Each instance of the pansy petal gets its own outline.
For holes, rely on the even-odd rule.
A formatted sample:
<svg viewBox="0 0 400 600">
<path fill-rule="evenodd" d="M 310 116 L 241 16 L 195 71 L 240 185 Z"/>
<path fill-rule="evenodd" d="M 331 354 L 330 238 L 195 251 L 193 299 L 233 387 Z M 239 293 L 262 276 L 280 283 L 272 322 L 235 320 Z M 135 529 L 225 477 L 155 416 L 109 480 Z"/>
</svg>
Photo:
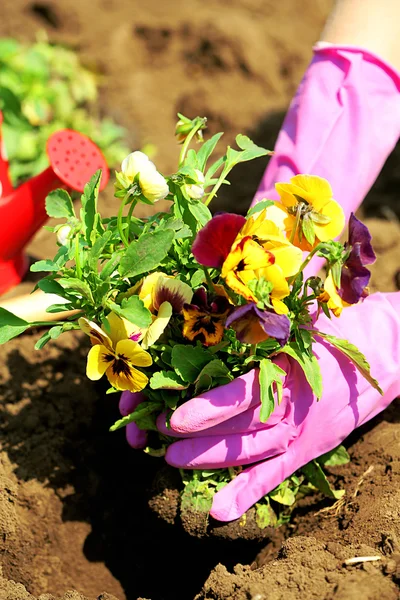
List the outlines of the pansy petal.
<svg viewBox="0 0 400 600">
<path fill-rule="evenodd" d="M 265 211 L 266 219 L 273 222 L 278 227 L 281 232 L 285 232 L 287 237 L 289 237 L 288 232 L 291 232 L 294 226 L 295 222 L 295 217 L 287 212 L 286 207 L 282 203 L 278 202 L 274 202 L 274 204 L 266 208 Z"/>
<path fill-rule="evenodd" d="M 298 189 L 294 192 L 303 198 L 317 210 L 319 210 L 325 204 L 332 199 L 333 195 L 332 188 L 327 180 L 319 176 L 304 174 L 294 176 L 290 180 L 290 184 L 293 185 L 293 191 L 296 187 L 303 191 L 301 193 Z"/>
<path fill-rule="evenodd" d="M 349 304 L 356 304 L 363 297 L 365 288 L 369 285 L 371 274 L 368 269 L 360 264 L 351 268 L 346 264 L 342 268 L 341 277 L 340 295 L 343 301 Z"/>
<path fill-rule="evenodd" d="M 193 291 L 191 287 L 178 279 L 166 277 L 159 277 L 155 285 L 154 292 L 154 298 L 153 303 L 156 310 L 165 302 L 169 302 L 171 305 L 174 313 L 179 314 L 182 310 L 184 304 L 191 302 L 193 295 Z"/>
<path fill-rule="evenodd" d="M 82 317 L 77 321 L 82 331 L 90 337 L 93 344 L 103 344 L 111 348 L 112 346 L 111 340 L 107 334 L 94 322 Z"/>
<path fill-rule="evenodd" d="M 115 357 L 106 346 L 99 344 L 95 344 L 90 350 L 88 354 L 87 361 L 87 366 L 86 371 L 87 377 L 91 380 L 95 381 L 100 379 L 113 361 L 114 361 Z"/>
<path fill-rule="evenodd" d="M 288 307 L 287 306 L 283 301 L 275 298 L 271 298 L 271 301 L 273 306 L 276 313 L 280 315 L 286 315 L 289 311 Z"/>
<path fill-rule="evenodd" d="M 140 328 L 125 319 L 120 317 L 116 313 L 112 312 L 107 316 L 107 320 L 109 325 L 109 337 L 110 337 L 114 347 L 121 340 L 130 338 L 133 335 L 138 335 L 140 338 Z M 103 323 L 103 328 L 105 327 Z"/>
<path fill-rule="evenodd" d="M 246 222 L 245 216 L 229 213 L 223 213 L 214 216 L 198 233 L 192 246 L 192 252 L 197 262 L 205 266 L 217 268 L 221 267 L 229 253 L 232 245 L 236 238 L 240 230 Z"/>
<path fill-rule="evenodd" d="M 345 216 L 342 207 L 334 200 L 330 200 L 321 208 L 320 213 L 330 219 L 330 222 L 326 224 L 321 224 L 317 222 L 314 222 L 314 229 L 316 237 L 321 241 L 326 241 L 334 239 L 341 233 L 345 225 Z"/>
<path fill-rule="evenodd" d="M 288 208 L 296 206 L 297 200 L 293 193 L 293 186 L 289 183 L 276 183 L 275 188 L 279 195 L 281 203 Z"/>
<path fill-rule="evenodd" d="M 153 345 L 160 337 L 164 331 L 168 324 L 171 318 L 172 314 L 172 305 L 168 302 L 164 302 L 160 307 L 157 316 L 146 332 L 144 336 L 141 344 L 142 348 L 146 349 Z"/>
<path fill-rule="evenodd" d="M 366 225 L 364 224 L 355 217 L 354 213 L 351 213 L 349 220 L 349 245 L 353 247 L 357 244 L 359 245 L 359 255 L 362 266 L 374 263 L 376 259 L 376 256 L 371 244 L 372 237 Z"/>
<path fill-rule="evenodd" d="M 224 314 L 212 314 L 207 311 L 201 311 L 190 305 L 186 305 L 183 310 L 184 322 L 183 329 L 182 331 L 184 336 L 191 341 L 198 341 L 207 346 L 215 345 L 220 342 L 223 336 L 225 323 L 227 312 Z"/>
<path fill-rule="evenodd" d="M 158 279 L 161 277 L 168 277 L 167 275 L 161 272 L 154 272 L 144 278 L 141 288 L 139 292 L 139 297 L 143 302 L 146 308 L 148 308 L 152 313 L 154 309 L 153 304 L 153 292 Z"/>
<path fill-rule="evenodd" d="M 260 326 L 269 336 L 274 338 L 283 346 L 286 344 L 289 338 L 291 325 L 289 318 L 284 314 L 278 314 L 268 311 L 263 311 L 255 307 L 254 310 L 259 319 Z"/>
<path fill-rule="evenodd" d="M 336 317 L 339 317 L 345 305 L 342 299 L 339 295 L 333 280 L 332 274 L 329 273 L 324 283 L 324 295 L 326 294 L 328 295 L 328 299 L 327 303 L 328 307 Z"/>
<path fill-rule="evenodd" d="M 225 279 L 226 283 L 233 291 L 242 296 L 246 299 L 250 301 L 257 301 L 257 298 L 255 296 L 247 286 L 241 282 L 239 278 L 237 277 L 233 271 L 229 271 L 226 275 Z"/>
<path fill-rule="evenodd" d="M 270 246 L 270 250 L 275 257 L 275 264 L 282 269 L 283 277 L 291 277 L 297 273 L 303 260 L 303 253 L 300 248 L 298 248 L 289 243 L 285 245 L 282 244 L 274 247 Z"/>
<path fill-rule="evenodd" d="M 273 284 L 273 288 L 271 294 L 272 298 L 280 299 L 284 298 L 289 295 L 290 289 L 283 272 L 281 268 L 276 264 L 275 264 L 262 269 L 259 272 L 259 276 L 264 278 Z"/>
<path fill-rule="evenodd" d="M 128 390 L 133 393 L 139 392 L 145 388 L 148 382 L 148 377 L 142 372 L 121 360 L 115 362 L 106 370 L 106 375 L 111 385 L 116 389 L 122 391 Z"/>
<path fill-rule="evenodd" d="M 122 357 L 133 365 L 142 367 L 146 367 L 151 365 L 153 361 L 151 355 L 142 348 L 138 343 L 133 341 L 134 340 L 126 339 L 118 342 L 115 349 L 115 353 L 117 357 Z"/>
</svg>

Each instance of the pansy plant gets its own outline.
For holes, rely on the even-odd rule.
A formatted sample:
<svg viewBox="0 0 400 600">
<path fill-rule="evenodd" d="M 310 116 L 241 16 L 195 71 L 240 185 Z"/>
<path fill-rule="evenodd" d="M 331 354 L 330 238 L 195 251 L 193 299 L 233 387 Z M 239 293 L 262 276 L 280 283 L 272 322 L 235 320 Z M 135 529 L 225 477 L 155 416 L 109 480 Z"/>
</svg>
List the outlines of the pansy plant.
<svg viewBox="0 0 400 600">
<path fill-rule="evenodd" d="M 366 295 L 370 276 L 366 266 L 375 260 L 368 229 L 352 214 L 347 244 L 334 241 L 344 227 L 344 214 L 327 180 L 313 175 L 297 175 L 288 182 L 276 183 L 280 201 L 263 200 L 245 215 L 221 212 L 213 216 L 208 207 L 235 165 L 271 154 L 243 135 L 236 136 L 236 148 L 229 147 L 216 161 L 211 159 L 222 133 L 203 141 L 206 118 L 189 119 L 180 114 L 175 134 L 181 146 L 176 173 L 164 175 L 143 152 L 134 151 L 124 159 L 115 179 L 115 196 L 121 200 L 117 215 L 103 219 L 97 208 L 101 172 L 97 172 L 86 186 L 77 212 L 66 190 L 53 191 L 46 200 L 47 215 L 63 219 L 54 229 L 59 247 L 55 258 L 38 261 L 30 268 L 46 273 L 37 285 L 46 293 L 56 294 L 61 300 L 47 309 L 49 313 L 58 313 L 56 322 L 28 322 L 0 308 L 0 340 L 1 344 L 32 327 L 49 326 L 35 346 L 40 348 L 66 331 L 78 329 L 87 335 L 91 345 L 87 359 L 87 375 L 91 380 L 108 379 L 110 393 L 126 390 L 142 393 L 146 401 L 114 425 L 113 431 L 134 421 L 142 428 L 157 431 L 156 420 L 160 413 L 168 413 L 196 394 L 224 383 L 254 367 L 262 373 L 261 418 L 266 422 L 279 399 L 283 373 L 271 360 L 277 353 L 285 352 L 302 366 L 317 399 L 321 396 L 322 380 L 313 350 L 314 334 L 311 316 L 316 308 L 337 317 L 345 307 L 358 302 Z M 348 356 L 375 387 L 380 387 L 370 376 L 366 358 L 350 343 L 330 336 L 327 340 Z M 303 270 L 315 254 L 327 260 L 327 277 L 303 279 Z M 170 209 L 139 218 L 134 215 L 137 203 L 154 205 L 161 199 L 171 200 Z M 167 441 L 160 435 L 157 448 L 147 449 L 161 455 Z M 190 147 L 196 138 L 201 147 Z"/>
</svg>

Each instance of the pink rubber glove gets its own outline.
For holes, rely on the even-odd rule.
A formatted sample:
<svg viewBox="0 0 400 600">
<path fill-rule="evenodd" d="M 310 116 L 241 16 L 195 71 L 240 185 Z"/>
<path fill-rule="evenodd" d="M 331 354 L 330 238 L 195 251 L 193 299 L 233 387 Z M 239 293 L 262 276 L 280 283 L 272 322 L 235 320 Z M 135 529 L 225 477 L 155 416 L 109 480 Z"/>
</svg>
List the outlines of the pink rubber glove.
<svg viewBox="0 0 400 600">
<path fill-rule="evenodd" d="M 351 212 L 356 212 L 381 170 L 384 163 L 398 141 L 400 134 L 400 74 L 378 57 L 361 48 L 338 46 L 321 42 L 314 49 L 314 56 L 289 107 L 271 159 L 252 202 L 254 204 L 264 198 L 279 199 L 274 187 L 276 182 L 289 182 L 290 178 L 301 173 L 317 175 L 326 178 L 332 186 L 334 197 L 344 209 L 347 221 Z M 323 259 L 315 258 L 306 269 L 306 277 L 317 273 L 323 264 Z"/>
<path fill-rule="evenodd" d="M 400 292 L 389 294 L 373 294 L 362 303 L 345 309 L 339 319 L 321 316 L 316 323 L 316 329 L 351 341 L 364 353 L 371 366 L 372 375 L 377 379 L 384 392 L 383 397 L 375 390 L 342 354 L 322 340 L 314 345 L 314 351 L 319 361 L 323 378 L 323 396 L 319 403 L 315 400 L 298 364 L 283 354 L 275 360 L 287 373 L 284 383 L 283 400 L 265 424 L 259 422 L 260 402 L 257 372 L 254 370 L 226 385 L 208 392 L 183 404 L 172 415 L 171 426 L 177 435 L 189 437 L 173 443 L 167 450 L 166 461 L 174 467 L 208 469 L 258 463 L 244 470 L 214 497 L 211 515 L 218 520 L 227 521 L 239 518 L 247 509 L 298 469 L 313 459 L 335 448 L 355 429 L 383 410 L 400 392 Z M 174 435 L 164 424 L 166 420 L 160 417 L 157 425 L 161 431 Z"/>
</svg>

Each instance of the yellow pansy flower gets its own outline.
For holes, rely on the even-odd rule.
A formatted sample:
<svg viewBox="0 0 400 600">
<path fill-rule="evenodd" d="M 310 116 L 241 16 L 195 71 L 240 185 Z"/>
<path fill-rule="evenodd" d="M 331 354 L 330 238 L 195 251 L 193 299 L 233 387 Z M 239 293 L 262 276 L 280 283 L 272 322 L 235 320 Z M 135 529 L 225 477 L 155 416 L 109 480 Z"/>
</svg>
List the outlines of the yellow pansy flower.
<svg viewBox="0 0 400 600">
<path fill-rule="evenodd" d="M 121 391 L 128 390 L 132 392 L 138 392 L 145 388 L 148 382 L 148 377 L 135 367 L 149 367 L 152 363 L 152 357 L 135 341 L 127 337 L 131 328 L 126 324 L 130 323 L 111 312 L 107 318 L 109 335 L 95 323 L 85 318 L 80 318 L 78 322 L 81 328 L 91 339 L 93 345 L 88 355 L 86 372 L 89 379 L 98 381 L 105 373 L 112 387 Z"/>
<path fill-rule="evenodd" d="M 258 274 L 260 270 L 271 265 L 274 261 L 274 257 L 249 236 L 241 238 L 237 243 L 234 243 L 231 250 L 223 264 L 221 274 L 230 288 L 248 300 L 257 302 L 257 298 L 247 285 L 250 281 L 260 278 Z"/>
<path fill-rule="evenodd" d="M 237 249 L 239 242 L 233 245 L 231 253 L 227 258 L 222 269 L 222 275 L 230 287 L 251 301 L 258 301 L 246 285 L 246 290 L 236 282 L 238 278 L 241 284 L 247 283 L 253 279 L 263 277 L 274 285 L 270 295 L 272 304 L 278 314 L 284 314 L 288 312 L 288 307 L 281 301 L 291 293 L 287 279 L 297 273 L 302 262 L 302 251 L 289 242 L 284 236 L 278 226 L 266 217 L 266 209 L 259 213 L 257 217 L 250 217 L 237 235 L 237 240 L 251 239 L 253 252 L 255 254 L 255 249 L 262 247 L 270 257 L 269 264 L 250 270 L 243 274 L 235 275 L 235 271 L 229 273 L 228 269 L 238 260 L 238 256 L 234 257 L 233 249 L 236 249 L 236 255 L 238 255 Z"/>
<path fill-rule="evenodd" d="M 142 341 L 142 347 L 146 349 L 152 345 L 159 339 L 166 328 L 171 318 L 173 313 L 181 313 L 184 303 L 190 303 L 193 295 L 193 291 L 191 287 L 183 282 L 173 277 L 161 272 L 156 272 L 145 277 L 137 288 L 138 294 L 145 306 L 149 309 L 153 316 L 153 322 L 144 333 Z"/>
<path fill-rule="evenodd" d="M 333 193 L 329 182 L 321 177 L 310 175 L 296 175 L 290 179 L 290 183 L 278 183 L 274 185 L 280 197 L 280 201 L 265 209 L 267 218 L 275 222 L 278 226 L 294 244 L 304 250 L 310 251 L 320 241 L 326 241 L 336 238 L 343 230 L 345 223 L 345 217 L 342 208 L 333 198 Z"/>
</svg>

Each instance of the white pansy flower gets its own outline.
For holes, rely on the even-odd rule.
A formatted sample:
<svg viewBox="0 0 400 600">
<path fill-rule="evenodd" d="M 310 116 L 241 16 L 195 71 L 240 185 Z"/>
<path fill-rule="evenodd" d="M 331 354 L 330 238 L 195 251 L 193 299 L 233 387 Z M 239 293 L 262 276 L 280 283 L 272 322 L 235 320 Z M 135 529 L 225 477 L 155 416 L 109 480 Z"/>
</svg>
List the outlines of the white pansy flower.
<svg viewBox="0 0 400 600">
<path fill-rule="evenodd" d="M 122 162 L 122 172 L 132 183 L 138 174 L 138 182 L 142 193 L 148 201 L 155 202 L 165 198 L 169 192 L 168 184 L 164 177 L 158 172 L 153 162 L 149 159 L 147 155 L 139 151 L 135 151 L 128 155 Z"/>
<path fill-rule="evenodd" d="M 185 184 L 184 188 L 188 196 L 193 199 L 201 199 L 204 194 L 204 187 L 205 179 L 204 175 L 200 170 L 196 169 L 195 171 L 197 178 L 197 184 Z"/>
</svg>

